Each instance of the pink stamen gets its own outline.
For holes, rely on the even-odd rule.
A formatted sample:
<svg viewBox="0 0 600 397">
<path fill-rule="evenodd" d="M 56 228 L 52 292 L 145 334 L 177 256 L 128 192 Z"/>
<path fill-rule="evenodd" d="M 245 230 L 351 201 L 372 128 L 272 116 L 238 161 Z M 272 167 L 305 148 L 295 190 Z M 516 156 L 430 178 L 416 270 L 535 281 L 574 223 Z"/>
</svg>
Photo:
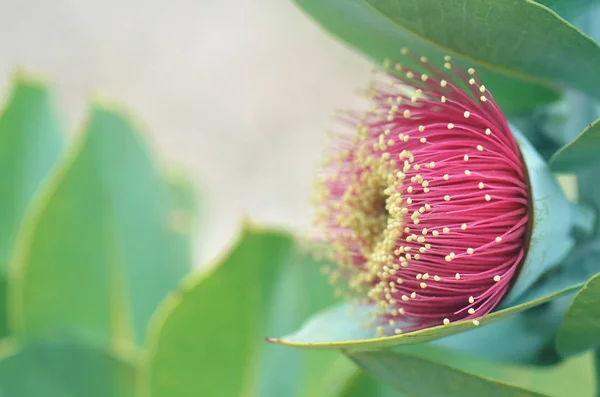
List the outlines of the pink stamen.
<svg viewBox="0 0 600 397">
<path fill-rule="evenodd" d="M 320 237 L 333 247 L 332 258 L 340 267 L 331 274 L 346 296 L 357 301 L 375 303 L 379 309 L 376 324 L 388 324 L 397 333 L 411 331 L 461 320 L 474 320 L 486 315 L 497 305 L 509 289 L 525 255 L 531 218 L 528 177 L 518 146 L 494 98 L 476 77 L 474 71 L 465 72 L 447 57 L 445 66 L 452 73 L 444 73 L 431 64 L 408 53 L 407 55 L 420 62 L 428 74 L 422 74 L 413 69 L 396 66 L 396 73 L 379 73 L 370 93 L 374 105 L 368 113 L 348 113 L 341 123 L 359 130 L 356 138 L 340 137 L 338 148 L 325 170 L 318 197 Z"/>
</svg>

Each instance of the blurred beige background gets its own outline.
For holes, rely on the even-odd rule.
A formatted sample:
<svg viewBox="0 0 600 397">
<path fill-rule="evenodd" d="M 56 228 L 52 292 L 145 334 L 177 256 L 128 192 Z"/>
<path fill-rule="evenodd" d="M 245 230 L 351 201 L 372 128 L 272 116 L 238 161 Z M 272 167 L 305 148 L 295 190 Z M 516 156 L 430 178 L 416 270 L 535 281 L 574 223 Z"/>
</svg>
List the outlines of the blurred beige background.
<svg viewBox="0 0 600 397">
<path fill-rule="evenodd" d="M 0 0 L 0 92 L 5 99 L 11 71 L 19 65 L 48 77 L 54 81 L 65 121 L 71 130 L 77 130 L 84 116 L 87 97 L 96 92 L 125 104 L 144 122 L 151 136 L 151 144 L 168 160 L 186 169 L 206 194 L 202 223 L 203 235 L 197 238 L 198 265 L 217 254 L 235 233 L 242 215 L 247 212 L 257 221 L 306 229 L 310 224 L 309 188 L 323 149 L 328 118 L 334 108 L 347 107 L 355 101 L 354 89 L 365 85 L 370 67 L 367 62 L 327 36 L 288 0 L 145 0 Z"/>
</svg>

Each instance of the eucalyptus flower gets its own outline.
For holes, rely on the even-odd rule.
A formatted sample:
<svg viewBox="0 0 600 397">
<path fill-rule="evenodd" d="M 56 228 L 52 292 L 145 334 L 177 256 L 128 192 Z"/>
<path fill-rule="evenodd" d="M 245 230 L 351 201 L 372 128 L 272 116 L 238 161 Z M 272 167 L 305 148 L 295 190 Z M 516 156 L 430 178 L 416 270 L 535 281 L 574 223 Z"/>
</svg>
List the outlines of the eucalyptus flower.
<svg viewBox="0 0 600 397">
<path fill-rule="evenodd" d="M 385 70 L 377 71 L 367 95 L 373 105 L 365 112 L 347 112 L 340 121 L 352 132 L 337 135 L 334 150 L 327 159 L 317 190 L 317 214 L 318 238 L 331 247 L 330 257 L 338 266 L 329 273 L 340 293 L 356 304 L 371 305 L 378 336 L 408 332 L 463 320 L 471 320 L 475 325 L 511 293 L 520 294 L 549 266 L 565 255 L 572 246 L 569 235 L 571 216 L 558 217 L 552 227 L 562 230 L 545 232 L 543 246 L 539 247 L 541 236 L 535 234 L 536 223 L 542 222 L 547 208 L 570 207 L 538 153 L 517 132 L 512 130 L 492 94 L 478 78 L 474 69 L 464 70 L 447 55 L 441 70 L 424 57 L 417 57 L 404 49 L 401 53 L 420 68 L 387 62 Z M 541 261 L 535 253 L 528 262 L 532 245 L 545 252 Z M 524 281 L 514 287 L 525 264 Z"/>
</svg>

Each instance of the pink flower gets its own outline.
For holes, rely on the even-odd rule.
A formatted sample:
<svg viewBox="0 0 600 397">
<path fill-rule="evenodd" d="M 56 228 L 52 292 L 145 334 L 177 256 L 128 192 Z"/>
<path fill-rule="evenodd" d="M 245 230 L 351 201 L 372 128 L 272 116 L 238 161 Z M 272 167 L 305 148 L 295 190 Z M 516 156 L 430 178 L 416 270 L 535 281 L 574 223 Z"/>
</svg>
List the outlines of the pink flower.
<svg viewBox="0 0 600 397">
<path fill-rule="evenodd" d="M 363 114 L 352 112 L 341 121 L 355 129 L 355 136 L 341 135 L 337 141 L 337 149 L 328 160 L 318 191 L 318 225 L 320 238 L 330 245 L 332 258 L 339 266 L 330 274 L 345 296 L 358 303 L 373 303 L 378 308 L 375 320 L 380 333 L 399 333 L 470 319 L 477 325 L 478 319 L 492 311 L 510 288 L 526 255 L 532 219 L 528 174 L 518 146 L 499 107 L 491 94 L 478 79 L 473 68 L 466 72 L 446 56 L 443 72 L 423 58 L 418 58 L 403 49 L 403 54 L 420 64 L 424 73 L 398 64 L 385 66 L 392 72 L 378 72 L 368 94 L 373 106 Z"/>
</svg>

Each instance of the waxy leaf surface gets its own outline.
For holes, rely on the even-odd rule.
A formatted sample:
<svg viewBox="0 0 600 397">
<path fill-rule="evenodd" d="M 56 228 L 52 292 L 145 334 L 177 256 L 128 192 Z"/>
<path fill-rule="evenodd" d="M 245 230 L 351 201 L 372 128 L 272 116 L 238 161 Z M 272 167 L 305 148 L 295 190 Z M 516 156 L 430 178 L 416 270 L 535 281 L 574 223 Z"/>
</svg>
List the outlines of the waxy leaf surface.
<svg viewBox="0 0 600 397">
<path fill-rule="evenodd" d="M 143 364 L 142 383 L 142 396 L 163 397 L 195 396 L 200 394 L 215 397 L 254 396 L 266 397 L 293 396 L 326 396 L 325 391 L 330 386 L 323 379 L 337 379 L 336 372 L 343 379 L 355 370 L 352 365 L 331 352 L 316 352 L 326 354 L 313 354 L 268 343 L 263 339 L 274 330 L 289 332 L 298 326 L 308 315 L 333 302 L 333 292 L 325 277 L 320 273 L 320 266 L 306 253 L 301 253 L 289 235 L 246 227 L 241 238 L 224 259 L 207 273 L 188 279 L 178 291 L 170 296 L 159 309 L 149 335 L 148 358 Z"/>
<path fill-rule="evenodd" d="M 378 338 L 374 338 L 374 329 L 366 326 L 372 319 L 367 314 L 375 309 L 369 307 L 357 308 L 345 302 L 319 313 L 307 321 L 298 331 L 276 340 L 276 342 L 286 345 L 310 348 L 339 349 L 347 351 L 388 348 L 399 345 L 429 342 L 440 338 L 477 328 L 471 321 L 463 321 L 429 328 L 409 333 Z M 581 285 L 576 285 L 533 300 L 491 313 L 479 320 L 479 328 L 486 325 L 563 296 L 578 289 Z"/>
<path fill-rule="evenodd" d="M 385 351 L 386 352 L 356 352 L 351 355 L 354 361 L 365 371 L 383 381 L 397 390 L 409 396 L 420 397 L 442 396 L 447 397 L 476 397 L 484 395 L 490 397 L 516 396 L 523 397 L 541 397 L 545 395 L 471 373 L 416 355 L 406 353 Z"/>
<path fill-rule="evenodd" d="M 89 347 L 64 344 L 34 344 L 10 353 L 0 360 L 0 396 L 21 397 L 129 397 L 134 395 L 134 364 L 120 360 L 109 354 Z"/>
<path fill-rule="evenodd" d="M 365 0 L 384 16 L 406 30 L 451 52 L 508 75 L 519 76 L 543 83 L 559 83 L 582 91 L 593 97 L 600 98 L 600 81 L 597 77 L 597 72 L 600 67 L 600 45 L 546 7 L 530 0 L 454 0 L 441 2 L 437 0 Z"/>
<path fill-rule="evenodd" d="M 549 164 L 554 172 L 572 172 L 600 164 L 600 119 L 597 119 L 583 131 L 572 141 L 557 151 L 550 159 Z"/>
<path fill-rule="evenodd" d="M 599 306 L 600 298 L 600 273 L 590 279 L 576 295 L 568 308 L 556 339 L 557 350 L 563 355 L 568 355 L 577 353 L 600 345 L 600 310 Z"/>
<path fill-rule="evenodd" d="M 140 345 L 145 335 L 147 322 L 160 302 L 190 268 L 189 248 L 182 241 L 188 239 L 189 209 L 177 204 L 166 183 L 156 170 L 147 150 L 133 124 L 119 112 L 103 105 L 94 105 L 87 128 L 43 192 L 30 214 L 20 239 L 10 286 L 11 322 L 19 338 L 25 340 L 45 338 L 63 334 L 75 336 L 101 346 L 111 346 L 117 342 L 133 346 Z"/>
<path fill-rule="evenodd" d="M 1 221 L 0 226 L 0 336 L 7 335 L 6 300 L 7 286 L 6 273 L 13 254 L 15 241 L 26 211 L 44 179 L 49 175 L 63 149 L 63 139 L 61 127 L 54 111 L 51 95 L 47 87 L 43 83 L 18 75 L 11 94 L 0 118 L 0 174 L 0 217 Z"/>
<path fill-rule="evenodd" d="M 399 57 L 401 48 L 407 47 L 419 56 L 427 56 L 431 62 L 441 67 L 443 63 L 443 56 L 453 49 L 449 47 L 441 48 L 409 32 L 402 26 L 385 17 L 379 13 L 364 0 L 295 0 L 296 4 L 308 14 L 327 31 L 352 47 L 363 53 L 380 66 L 386 58 L 411 66 L 411 60 Z M 472 61 L 458 61 L 464 67 L 476 66 L 479 78 L 491 91 L 505 113 L 511 113 L 529 110 L 539 104 L 552 102 L 560 98 L 557 90 L 531 81 L 527 78 L 514 78 L 490 71 L 488 67 L 478 66 Z M 455 7 L 454 2 L 436 2 L 436 7 Z M 457 27 L 442 25 L 437 27 L 443 32 L 449 31 Z M 358 82 L 357 86 L 362 87 L 363 83 Z"/>
</svg>

